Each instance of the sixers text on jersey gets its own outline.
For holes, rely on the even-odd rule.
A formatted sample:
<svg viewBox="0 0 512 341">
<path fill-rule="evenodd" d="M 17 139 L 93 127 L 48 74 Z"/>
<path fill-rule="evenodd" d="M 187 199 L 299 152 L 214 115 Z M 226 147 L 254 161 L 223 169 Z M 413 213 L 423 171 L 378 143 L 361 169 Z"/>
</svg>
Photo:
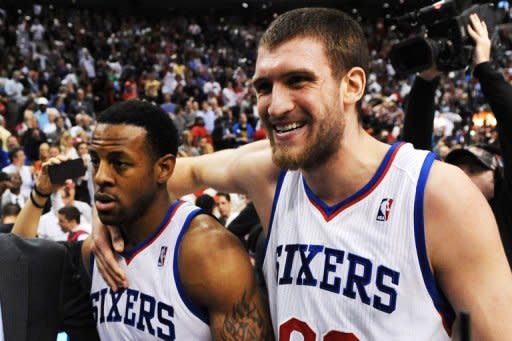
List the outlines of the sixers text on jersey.
<svg viewBox="0 0 512 341">
<path fill-rule="evenodd" d="M 400 272 L 383 265 L 377 265 L 374 279 L 372 276 L 374 264 L 367 258 L 342 250 L 326 247 L 322 245 L 294 244 L 279 245 L 276 249 L 278 285 L 298 285 L 318 287 L 321 289 L 353 299 L 358 299 L 365 304 L 383 312 L 390 314 L 396 309 L 397 295 L 397 288 L 399 284 Z M 345 279 L 336 274 L 342 266 L 349 267 Z M 374 281 L 378 292 L 372 294 L 368 291 L 367 286 Z M 313 261 L 323 265 L 314 267 L 310 266 Z"/>
<path fill-rule="evenodd" d="M 175 340 L 175 335 L 174 325 L 172 319 L 174 316 L 174 310 L 172 306 L 158 301 L 152 296 L 133 289 L 121 289 L 114 293 L 111 288 L 104 288 L 91 293 L 91 298 L 93 305 L 93 311 L 94 317 L 98 325 L 107 322 L 123 323 L 136 328 L 164 340 Z M 105 306 L 106 300 L 110 301 L 109 307 L 106 311 Z M 119 309 L 118 305 L 126 307 L 125 309 Z"/>
</svg>

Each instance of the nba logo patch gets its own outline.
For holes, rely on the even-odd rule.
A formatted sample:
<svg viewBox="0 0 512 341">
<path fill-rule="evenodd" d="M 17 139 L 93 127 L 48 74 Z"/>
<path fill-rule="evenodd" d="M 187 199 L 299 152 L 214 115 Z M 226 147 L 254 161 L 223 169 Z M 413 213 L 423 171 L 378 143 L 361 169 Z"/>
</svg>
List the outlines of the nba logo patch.
<svg viewBox="0 0 512 341">
<path fill-rule="evenodd" d="M 387 221 L 389 217 L 391 210 L 392 205 L 394 200 L 390 198 L 386 198 L 381 201 L 376 219 L 378 221 Z"/>
<path fill-rule="evenodd" d="M 158 267 L 162 267 L 165 263 L 166 256 L 168 248 L 167 246 L 162 246 L 161 249 L 160 254 L 158 260 Z"/>
</svg>

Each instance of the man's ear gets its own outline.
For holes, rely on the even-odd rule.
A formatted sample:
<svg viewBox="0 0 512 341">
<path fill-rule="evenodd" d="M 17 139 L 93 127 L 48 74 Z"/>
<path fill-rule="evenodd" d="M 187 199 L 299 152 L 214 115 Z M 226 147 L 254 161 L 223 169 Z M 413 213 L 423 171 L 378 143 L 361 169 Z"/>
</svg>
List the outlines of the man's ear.
<svg viewBox="0 0 512 341">
<path fill-rule="evenodd" d="M 156 169 L 155 170 L 156 172 L 157 182 L 162 184 L 166 184 L 168 179 L 172 176 L 174 170 L 176 159 L 175 155 L 170 154 L 166 154 L 158 159 L 155 165 Z"/>
<path fill-rule="evenodd" d="M 360 67 L 353 67 L 345 74 L 343 78 L 341 83 L 342 97 L 343 103 L 349 105 L 357 103 L 363 96 L 365 91 L 366 83 L 366 78 L 365 71 Z"/>
</svg>

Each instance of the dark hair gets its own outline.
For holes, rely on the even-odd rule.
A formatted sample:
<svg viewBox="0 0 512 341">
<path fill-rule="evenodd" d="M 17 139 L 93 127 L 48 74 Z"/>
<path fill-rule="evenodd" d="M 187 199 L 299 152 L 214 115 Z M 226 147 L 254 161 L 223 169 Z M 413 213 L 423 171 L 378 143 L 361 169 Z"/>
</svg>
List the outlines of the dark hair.
<svg viewBox="0 0 512 341">
<path fill-rule="evenodd" d="M 58 210 L 58 214 L 62 214 L 68 221 L 74 220 L 78 223 L 80 223 L 80 211 L 74 206 L 64 206 Z"/>
<path fill-rule="evenodd" d="M 170 116 L 160 107 L 147 102 L 136 100 L 130 100 L 132 101 L 120 102 L 114 104 L 100 114 L 97 120 L 97 124 L 120 124 L 133 125 L 144 128 L 147 133 L 147 140 L 152 153 L 158 158 L 169 153 L 177 156 L 178 145 L 179 143 L 177 130 Z"/>
<path fill-rule="evenodd" d="M 217 192 L 216 196 L 217 194 L 217 198 L 218 197 L 222 196 L 225 197 L 228 202 L 231 202 L 230 194 L 222 192 Z"/>
<path fill-rule="evenodd" d="M 5 181 L 9 181 L 10 179 L 10 178 L 9 174 L 6 173 L 2 171 L 0 171 L 0 182 Z"/>
<path fill-rule="evenodd" d="M 206 213 L 211 214 L 212 214 L 215 203 L 214 198 L 207 194 L 203 194 L 197 198 L 195 204 L 197 206 L 203 209 Z"/>
<path fill-rule="evenodd" d="M 366 70 L 369 60 L 368 46 L 362 29 L 358 23 L 348 15 L 339 10 L 330 8 L 301 8 L 286 12 L 275 19 L 264 33 L 259 43 L 260 47 L 272 50 L 283 43 L 299 36 L 303 37 L 308 36 L 315 38 L 322 42 L 325 48 L 325 52 L 330 63 L 333 77 L 340 80 L 347 70 L 353 67 L 358 66 Z"/>
<path fill-rule="evenodd" d="M 19 151 L 24 151 L 23 148 L 19 147 L 17 147 L 13 148 L 10 152 L 9 150 L 8 156 L 10 161 L 13 162 L 14 160 L 14 158 Z"/>
<path fill-rule="evenodd" d="M 18 204 L 12 203 L 7 203 L 2 209 L 2 217 L 11 216 L 16 216 L 20 213 L 21 209 L 21 208 Z"/>
</svg>

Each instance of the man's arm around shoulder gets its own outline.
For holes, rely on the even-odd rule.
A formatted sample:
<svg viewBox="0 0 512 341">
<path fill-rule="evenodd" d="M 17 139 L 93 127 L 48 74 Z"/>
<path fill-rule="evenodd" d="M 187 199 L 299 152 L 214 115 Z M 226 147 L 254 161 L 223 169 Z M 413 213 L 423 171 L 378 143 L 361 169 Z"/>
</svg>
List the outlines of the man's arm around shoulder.
<svg viewBox="0 0 512 341">
<path fill-rule="evenodd" d="M 179 253 L 179 263 L 180 275 L 186 291 L 189 296 L 196 304 L 206 307 L 209 312 L 211 330 L 214 340 L 273 340 L 268 304 L 258 287 L 254 272 L 248 256 L 237 238 L 230 233 L 213 218 L 206 215 L 200 215 L 193 219 L 189 230 L 185 235 Z"/>
<path fill-rule="evenodd" d="M 474 340 L 509 340 L 512 333 L 512 275 L 500 239 L 495 219 L 487 202 L 481 193 L 466 175 L 459 169 L 450 165 L 435 162 L 429 177 L 425 194 L 425 230 L 429 260 L 436 280 L 457 314 L 461 312 L 469 312 L 471 317 L 471 334 Z"/>
<path fill-rule="evenodd" d="M 177 158 L 174 172 L 168 183 L 168 191 L 179 197 L 206 187 L 212 187 L 220 191 L 250 194 L 258 196 L 259 191 L 266 185 L 273 188 L 280 170 L 273 164 L 269 141 L 265 140 L 247 144 L 236 149 L 228 149 L 196 157 L 189 157 Z"/>
</svg>

